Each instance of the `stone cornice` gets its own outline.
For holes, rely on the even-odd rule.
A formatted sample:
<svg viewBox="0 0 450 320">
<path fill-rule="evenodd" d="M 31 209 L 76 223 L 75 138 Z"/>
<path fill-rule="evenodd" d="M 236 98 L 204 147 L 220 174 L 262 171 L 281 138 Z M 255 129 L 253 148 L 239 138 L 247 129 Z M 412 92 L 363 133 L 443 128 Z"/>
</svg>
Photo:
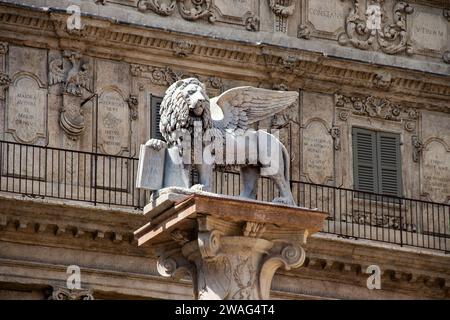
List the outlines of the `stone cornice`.
<svg viewBox="0 0 450 320">
<path fill-rule="evenodd" d="M 383 71 L 389 73 L 390 82 L 379 85 L 379 67 L 375 65 L 332 57 L 327 57 L 320 53 L 268 45 L 246 43 L 229 40 L 208 39 L 200 36 L 177 34 L 171 32 L 116 23 L 102 19 L 83 18 L 84 29 L 77 33 L 68 33 L 65 27 L 66 14 L 59 12 L 43 12 L 2 5 L 0 9 L 0 28 L 4 31 L 0 40 L 12 43 L 47 48 L 56 50 L 67 49 L 76 49 L 88 55 L 127 61 L 128 62 L 163 67 L 169 65 L 175 69 L 187 70 L 194 73 L 207 75 L 213 73 L 225 79 L 254 82 L 255 78 L 264 82 L 327 92 L 357 92 L 364 88 L 371 93 L 380 91 L 386 94 L 431 108 L 437 107 L 442 111 L 448 111 L 448 103 L 450 99 L 450 90 L 449 77 L 440 75 L 386 66 Z"/>
</svg>

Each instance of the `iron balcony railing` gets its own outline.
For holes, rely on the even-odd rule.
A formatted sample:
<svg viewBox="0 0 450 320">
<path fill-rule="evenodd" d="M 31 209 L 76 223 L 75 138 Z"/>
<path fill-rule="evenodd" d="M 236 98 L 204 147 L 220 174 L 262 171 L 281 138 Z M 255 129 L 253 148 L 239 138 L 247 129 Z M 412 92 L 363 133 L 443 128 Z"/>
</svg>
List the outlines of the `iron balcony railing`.
<svg viewBox="0 0 450 320">
<path fill-rule="evenodd" d="M 0 192 L 15 193 L 30 197 L 51 198 L 89 202 L 95 204 L 117 205 L 139 209 L 146 205 L 151 192 L 135 188 L 138 159 L 133 157 L 113 156 L 98 153 L 68 150 L 56 148 L 22 144 L 13 142 L 0 141 Z"/>
<path fill-rule="evenodd" d="M 414 199 L 364 192 L 343 188 L 297 181 L 291 181 L 291 188 L 297 205 L 326 212 L 330 215 L 325 221 L 322 232 L 334 234 L 344 238 L 375 240 L 395 244 L 438 250 L 446 253 L 450 253 L 450 205 Z M 216 172 L 215 188 L 218 193 L 233 195 L 240 195 L 240 177 L 238 173 L 230 172 Z M 279 194 L 268 178 L 261 178 L 259 182 L 259 191 L 256 199 L 270 201 Z"/>
<path fill-rule="evenodd" d="M 0 192 L 13 193 L 31 197 L 53 198 L 140 209 L 148 203 L 151 192 L 135 188 L 138 159 L 133 157 L 114 156 L 96 153 L 62 149 L 4 141 L 0 141 Z M 445 252 L 450 252 L 450 205 L 418 200 L 357 191 L 349 189 L 291 180 L 291 186 L 297 205 L 326 212 L 330 215 L 324 223 L 323 232 L 347 238 L 375 240 L 390 243 L 439 250 Z M 239 173 L 216 171 L 214 192 L 239 196 L 241 183 Z M 258 200 L 271 201 L 278 194 L 270 180 L 262 177 L 259 182 Z"/>
</svg>

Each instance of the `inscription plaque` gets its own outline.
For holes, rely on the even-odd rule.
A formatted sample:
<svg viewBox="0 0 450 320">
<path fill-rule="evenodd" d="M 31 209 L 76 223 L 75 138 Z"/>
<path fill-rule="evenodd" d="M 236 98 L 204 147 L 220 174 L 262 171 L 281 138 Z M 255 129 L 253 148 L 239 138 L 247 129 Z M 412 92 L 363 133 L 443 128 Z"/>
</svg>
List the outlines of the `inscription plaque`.
<svg viewBox="0 0 450 320">
<path fill-rule="evenodd" d="M 247 13 L 253 11 L 254 4 L 254 0 L 216 0 L 214 3 L 215 6 L 220 12 L 223 16 L 233 17 L 237 17 L 239 18 L 243 16 Z"/>
<path fill-rule="evenodd" d="M 439 10 L 434 13 L 419 11 L 414 15 L 412 21 L 411 38 L 422 52 L 428 50 L 440 52 L 443 51 L 448 42 L 448 30 L 447 25 L 448 23 L 443 16 L 441 10 Z"/>
<path fill-rule="evenodd" d="M 40 138 L 46 138 L 47 126 L 47 93 L 46 89 L 40 88 L 38 82 L 30 76 L 19 76 L 9 88 L 9 100 L 7 105 L 6 118 L 6 132 L 10 132 L 16 141 L 24 143 L 35 143 Z"/>
<path fill-rule="evenodd" d="M 446 150 L 445 145 L 439 141 L 436 140 L 429 143 L 425 148 L 423 152 L 422 184 L 424 193 L 428 195 L 432 201 L 439 202 L 446 202 L 450 197 L 450 151 Z"/>
<path fill-rule="evenodd" d="M 333 150 L 333 141 L 326 128 L 320 121 L 312 121 L 303 132 L 303 173 L 314 183 L 325 184 L 333 179 L 333 161 L 334 157 Z"/>
<path fill-rule="evenodd" d="M 312 1 L 308 0 L 307 3 L 307 9 L 306 13 L 307 17 L 307 21 L 318 31 L 328 35 L 335 34 L 339 31 L 344 28 L 345 24 L 345 20 L 349 10 L 349 5 L 341 0 L 317 1 Z"/>
<path fill-rule="evenodd" d="M 104 91 L 99 97 L 98 102 L 98 144 L 102 152 L 111 155 L 117 155 L 125 151 L 129 151 L 130 137 L 130 121 L 129 108 L 123 97 L 118 91 L 109 89 Z"/>
</svg>

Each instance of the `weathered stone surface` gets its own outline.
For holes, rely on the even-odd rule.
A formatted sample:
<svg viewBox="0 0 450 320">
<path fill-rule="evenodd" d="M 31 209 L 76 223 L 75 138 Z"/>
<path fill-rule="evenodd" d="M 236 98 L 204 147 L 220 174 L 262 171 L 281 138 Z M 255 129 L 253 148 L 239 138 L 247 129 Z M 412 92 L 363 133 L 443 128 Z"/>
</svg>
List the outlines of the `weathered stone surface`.
<svg viewBox="0 0 450 320">
<path fill-rule="evenodd" d="M 442 9 L 438 8 L 432 8 L 421 6 L 417 6 L 416 10 L 411 19 L 411 38 L 417 51 L 423 54 L 436 53 L 442 54 L 445 49 L 449 47 L 450 38 L 449 29 L 449 23 L 443 14 Z"/>
<path fill-rule="evenodd" d="M 307 0 L 305 8 L 306 16 L 307 21 L 319 36 L 333 37 L 336 38 L 337 33 L 342 32 L 344 27 L 344 22 L 348 14 L 349 8 L 350 7 L 348 2 L 344 2 L 340 0 L 322 1 Z"/>
<path fill-rule="evenodd" d="M 301 105 L 303 110 L 302 115 L 302 128 L 301 132 L 302 142 L 302 148 L 300 154 L 302 158 L 302 175 L 310 182 L 322 184 L 327 184 L 334 181 L 334 154 L 333 139 L 330 134 L 333 118 L 333 97 L 330 95 L 326 95 L 315 93 L 303 92 Z"/>
<path fill-rule="evenodd" d="M 103 153 L 114 155 L 118 155 L 125 151 L 130 151 L 130 120 L 130 111 L 124 97 L 121 92 L 116 89 L 107 88 L 98 96 L 98 145 Z"/>
<path fill-rule="evenodd" d="M 10 132 L 17 142 L 31 143 L 35 143 L 39 138 L 43 139 L 47 139 L 47 90 L 41 87 L 39 82 L 36 78 L 26 74 L 17 74 L 12 84 L 9 88 L 9 96 L 6 114 L 6 132 Z"/>
</svg>

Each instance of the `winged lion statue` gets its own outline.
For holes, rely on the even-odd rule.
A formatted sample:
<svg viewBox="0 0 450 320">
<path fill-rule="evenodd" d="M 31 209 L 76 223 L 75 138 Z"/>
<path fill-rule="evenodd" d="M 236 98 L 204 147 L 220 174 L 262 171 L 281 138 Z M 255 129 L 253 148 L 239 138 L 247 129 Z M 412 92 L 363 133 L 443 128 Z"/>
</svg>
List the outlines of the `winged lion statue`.
<svg viewBox="0 0 450 320">
<path fill-rule="evenodd" d="M 176 187 L 191 188 L 212 191 L 214 168 L 220 166 L 231 166 L 239 168 L 243 182 L 242 197 L 255 199 L 257 195 L 258 180 L 260 176 L 266 176 L 274 182 L 281 194 L 273 202 L 295 205 L 290 186 L 289 174 L 290 158 L 284 145 L 272 134 L 263 130 L 251 129 L 253 124 L 281 112 L 296 103 L 298 99 L 298 93 L 293 91 L 276 91 L 247 86 L 230 89 L 219 96 L 209 99 L 204 84 L 194 77 L 175 82 L 167 90 L 160 107 L 160 131 L 165 141 L 152 139 L 142 146 L 139 159 L 137 187 L 155 190 L 167 187 Z M 198 172 L 199 184 L 193 186 L 192 171 Z"/>
</svg>

